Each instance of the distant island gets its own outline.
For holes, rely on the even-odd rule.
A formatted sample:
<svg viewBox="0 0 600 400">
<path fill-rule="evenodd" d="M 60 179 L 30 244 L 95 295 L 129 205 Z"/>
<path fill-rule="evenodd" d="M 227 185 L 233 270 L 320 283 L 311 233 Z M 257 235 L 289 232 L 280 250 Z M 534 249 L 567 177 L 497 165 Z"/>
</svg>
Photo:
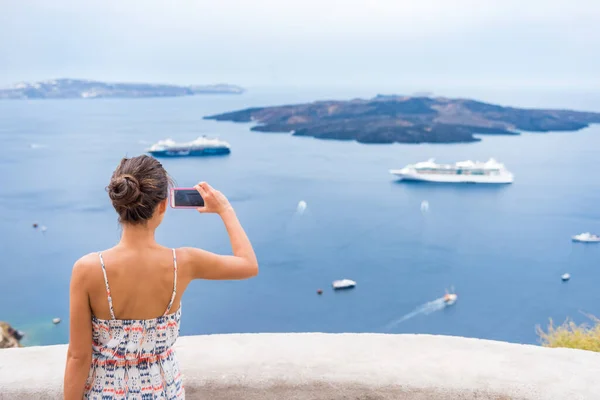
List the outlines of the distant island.
<svg viewBox="0 0 600 400">
<path fill-rule="evenodd" d="M 468 99 L 454 99 L 442 97 L 379 95 L 372 99 L 356 99 L 348 101 L 322 101 L 304 104 L 252 108 L 204 117 L 209 120 L 258 123 L 251 130 L 265 132 L 287 132 L 297 136 L 309 136 L 321 139 L 354 140 L 363 143 L 451 143 L 472 142 L 481 140 L 473 135 L 486 134 L 519 135 L 519 131 L 541 132 L 556 131 L 577 131 L 593 123 L 600 123 L 600 113 L 545 109 L 528 109 L 500 106 Z"/>
<path fill-rule="evenodd" d="M 57 79 L 31 83 L 19 83 L 7 88 L 0 88 L 0 99 L 60 99 L 83 98 L 134 98 L 191 96 L 201 94 L 242 94 L 245 90 L 238 86 L 226 84 L 180 86 L 175 85 L 140 83 L 111 83 L 88 80 L 66 79 Z"/>
</svg>

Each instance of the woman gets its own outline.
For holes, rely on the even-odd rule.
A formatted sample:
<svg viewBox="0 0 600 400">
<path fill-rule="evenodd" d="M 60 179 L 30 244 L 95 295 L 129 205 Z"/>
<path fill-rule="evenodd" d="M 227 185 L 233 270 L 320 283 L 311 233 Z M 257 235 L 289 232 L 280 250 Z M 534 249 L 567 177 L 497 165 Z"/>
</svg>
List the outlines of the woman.
<svg viewBox="0 0 600 400">
<path fill-rule="evenodd" d="M 122 227 L 122 235 L 118 245 L 99 253 L 91 253 L 78 260 L 73 267 L 70 289 L 70 337 L 64 382 L 65 399 L 184 399 L 184 392 L 181 375 L 173 347 L 178 336 L 181 311 L 180 300 L 189 283 L 195 279 L 243 279 L 255 276 L 258 272 L 257 260 L 251 244 L 226 197 L 203 182 L 195 187 L 204 199 L 205 206 L 197 210 L 203 213 L 216 213 L 222 218 L 231 241 L 233 256 L 218 255 L 196 248 L 169 249 L 155 242 L 154 234 L 165 214 L 168 200 L 169 178 L 164 168 L 156 159 L 143 155 L 122 160 L 113 174 L 107 190 Z"/>
</svg>

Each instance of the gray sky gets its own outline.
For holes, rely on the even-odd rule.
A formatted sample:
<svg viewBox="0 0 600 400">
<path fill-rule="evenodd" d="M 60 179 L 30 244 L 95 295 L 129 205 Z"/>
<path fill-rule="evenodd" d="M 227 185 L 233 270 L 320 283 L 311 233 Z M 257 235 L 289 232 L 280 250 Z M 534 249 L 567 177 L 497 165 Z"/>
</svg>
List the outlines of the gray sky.
<svg viewBox="0 0 600 400">
<path fill-rule="evenodd" d="M 600 88 L 600 0 L 212 0 L 0 0 L 0 84 L 65 77 L 120 81 L 144 81 L 188 84 L 226 82 L 247 85 L 379 85 L 387 83 L 432 86 L 450 86 Z"/>
</svg>

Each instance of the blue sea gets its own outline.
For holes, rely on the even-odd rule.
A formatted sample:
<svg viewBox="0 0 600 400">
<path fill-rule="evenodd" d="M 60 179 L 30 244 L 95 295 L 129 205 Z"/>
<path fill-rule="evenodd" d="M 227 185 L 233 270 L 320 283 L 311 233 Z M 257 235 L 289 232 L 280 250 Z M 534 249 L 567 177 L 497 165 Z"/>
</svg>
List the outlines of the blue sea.
<svg viewBox="0 0 600 400">
<path fill-rule="evenodd" d="M 250 132 L 250 125 L 202 120 L 203 116 L 252 106 L 275 105 L 323 99 L 344 99 L 373 96 L 382 91 L 368 88 L 252 88 L 246 94 L 149 99 L 0 101 L 0 177 L 0 318 L 27 333 L 26 345 L 66 343 L 68 339 L 68 287 L 72 265 L 81 255 L 110 247 L 119 240 L 120 228 L 104 188 L 121 157 L 138 155 L 158 139 L 190 140 L 201 135 L 217 136 L 232 143 L 232 154 L 226 157 L 166 159 L 163 164 L 179 186 L 190 186 L 204 179 L 228 195 L 255 247 L 260 263 L 260 276 L 246 281 L 227 282 L 199 281 L 192 284 L 183 298 L 182 335 L 242 332 L 361 332 L 445 334 L 537 344 L 536 326 L 572 318 L 578 322 L 587 321 L 585 314 L 600 315 L 600 246 L 571 243 L 570 236 L 583 232 L 600 232 L 600 125 L 571 133 L 523 134 L 519 136 L 482 136 L 482 142 L 450 145 L 365 145 L 352 142 L 325 141 L 282 134 Z M 433 157 L 442 162 L 495 157 L 515 173 L 515 184 L 500 186 L 409 184 L 396 182 L 387 170 Z M 218 217 L 189 210 L 169 210 L 156 238 L 166 246 L 196 246 L 219 253 L 230 253 L 228 238 Z M 470 97 L 502 104 L 531 107 L 562 107 L 600 112 L 600 95 L 587 93 L 569 93 L 456 90 L 445 95 Z M 330 282 L 344 277 L 358 281 L 355 290 L 333 293 Z M 443 309 L 436 300 L 453 287 L 459 296 L 457 304 Z M 573 278 L 564 284 L 559 277 L 568 271 Z M 305 213 L 297 213 L 298 202 L 306 201 Z M 34 222 L 47 227 L 45 233 L 32 228 Z M 427 213 L 420 210 L 424 199 L 430 204 Z M 54 316 L 64 319 L 58 326 L 51 323 Z"/>
</svg>

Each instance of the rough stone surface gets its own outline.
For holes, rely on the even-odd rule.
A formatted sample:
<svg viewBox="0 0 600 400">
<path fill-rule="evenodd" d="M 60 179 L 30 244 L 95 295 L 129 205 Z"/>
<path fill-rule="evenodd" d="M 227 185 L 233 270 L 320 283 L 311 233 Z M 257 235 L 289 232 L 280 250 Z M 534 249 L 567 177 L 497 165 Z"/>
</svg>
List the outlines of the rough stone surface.
<svg viewBox="0 0 600 400">
<path fill-rule="evenodd" d="M 247 400 L 335 400 L 434 399 L 461 400 L 481 399 L 600 400 L 600 354 L 578 350 L 545 348 L 466 338 L 423 335 L 331 334 L 308 333 L 304 334 L 243 334 L 181 337 L 177 345 L 177 353 L 184 375 L 187 398 L 218 400 L 240 399 Z M 66 345 L 0 350 L 0 399 L 62 399 L 62 382 L 66 352 Z"/>
<path fill-rule="evenodd" d="M 8 323 L 0 321 L 0 349 L 11 348 L 21 347 L 20 343 L 18 339 L 14 334 L 14 329 Z"/>
</svg>

